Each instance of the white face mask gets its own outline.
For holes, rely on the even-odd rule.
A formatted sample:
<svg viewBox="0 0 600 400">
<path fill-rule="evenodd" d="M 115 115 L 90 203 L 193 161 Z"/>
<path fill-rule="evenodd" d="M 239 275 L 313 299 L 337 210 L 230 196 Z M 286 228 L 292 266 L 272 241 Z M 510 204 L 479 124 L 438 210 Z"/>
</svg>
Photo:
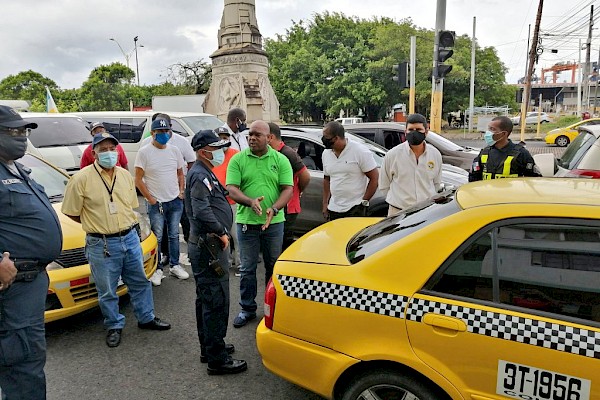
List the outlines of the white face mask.
<svg viewBox="0 0 600 400">
<path fill-rule="evenodd" d="M 224 162 L 225 158 L 224 150 L 222 149 L 216 149 L 218 150 L 211 151 L 205 150 L 207 151 L 211 153 L 212 153 L 212 160 L 209 160 L 214 167 L 221 165 Z"/>
</svg>

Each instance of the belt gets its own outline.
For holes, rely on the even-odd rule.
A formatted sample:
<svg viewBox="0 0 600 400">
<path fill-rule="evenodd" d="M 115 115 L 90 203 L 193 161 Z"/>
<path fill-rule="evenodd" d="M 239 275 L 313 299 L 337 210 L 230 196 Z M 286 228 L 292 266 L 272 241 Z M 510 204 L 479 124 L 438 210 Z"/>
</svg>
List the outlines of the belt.
<svg viewBox="0 0 600 400">
<path fill-rule="evenodd" d="M 15 267 L 18 271 L 15 278 L 15 281 L 23 281 L 30 282 L 34 280 L 40 272 L 45 271 L 47 265 L 42 264 L 38 261 L 34 260 L 14 260 Z"/>
<path fill-rule="evenodd" d="M 88 236 L 99 238 L 111 238 L 124 236 L 131 232 L 131 230 L 135 228 L 137 224 L 124 230 L 116 233 L 107 234 L 97 233 L 87 233 Z"/>
</svg>

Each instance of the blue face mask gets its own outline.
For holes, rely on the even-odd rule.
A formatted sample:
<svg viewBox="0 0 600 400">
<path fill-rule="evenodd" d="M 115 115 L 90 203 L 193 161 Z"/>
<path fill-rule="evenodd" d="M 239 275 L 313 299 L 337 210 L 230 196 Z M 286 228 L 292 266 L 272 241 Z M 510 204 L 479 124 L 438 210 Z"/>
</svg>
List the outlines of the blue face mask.
<svg viewBox="0 0 600 400">
<path fill-rule="evenodd" d="M 486 131 L 484 135 L 484 139 L 486 143 L 487 146 L 493 146 L 497 141 L 498 140 L 494 140 L 493 137 L 494 133 L 488 130 L 489 131 Z"/>
<path fill-rule="evenodd" d="M 219 150 L 211 151 L 213 159 L 208 161 L 210 161 L 212 165 L 216 167 L 224 163 L 225 157 L 224 150 L 222 149 L 217 149 Z"/>
<path fill-rule="evenodd" d="M 118 156 L 118 152 L 116 151 L 105 151 L 107 152 L 98 153 L 98 162 L 101 167 L 106 168 L 112 168 L 117 164 Z"/>
<path fill-rule="evenodd" d="M 155 136 L 155 141 L 162 145 L 166 145 L 167 143 L 170 139 L 170 134 L 168 133 L 163 132 L 159 133 L 156 133 Z"/>
</svg>

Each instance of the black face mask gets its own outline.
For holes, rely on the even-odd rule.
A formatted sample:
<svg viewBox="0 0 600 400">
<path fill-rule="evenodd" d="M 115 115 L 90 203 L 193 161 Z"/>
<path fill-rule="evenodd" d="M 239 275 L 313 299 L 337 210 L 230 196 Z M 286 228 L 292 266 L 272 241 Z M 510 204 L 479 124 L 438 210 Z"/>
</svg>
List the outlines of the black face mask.
<svg viewBox="0 0 600 400">
<path fill-rule="evenodd" d="M 5 134 L 0 133 L 0 158 L 6 161 L 13 161 L 18 159 L 24 156 L 27 148 L 27 137 L 23 136 L 19 136 L 15 137 Z"/>
<path fill-rule="evenodd" d="M 242 132 L 247 129 L 247 126 L 245 122 L 243 122 L 239 121 L 241 122 L 237 125 L 238 131 L 238 132 Z"/>
<path fill-rule="evenodd" d="M 421 131 L 411 130 L 406 133 L 406 139 L 410 145 L 420 145 L 425 139 L 425 133 L 419 132 Z"/>
<path fill-rule="evenodd" d="M 332 140 L 334 139 L 329 139 L 323 136 L 322 139 L 322 141 L 326 149 L 332 149 L 334 141 Z"/>
</svg>

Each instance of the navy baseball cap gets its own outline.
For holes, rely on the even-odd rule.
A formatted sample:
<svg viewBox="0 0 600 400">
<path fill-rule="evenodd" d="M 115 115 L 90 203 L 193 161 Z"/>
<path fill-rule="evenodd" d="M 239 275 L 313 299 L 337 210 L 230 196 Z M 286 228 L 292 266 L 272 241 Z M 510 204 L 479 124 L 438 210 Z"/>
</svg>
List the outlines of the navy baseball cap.
<svg viewBox="0 0 600 400">
<path fill-rule="evenodd" d="M 152 122 L 151 129 L 152 131 L 157 130 L 171 129 L 170 123 L 166 119 L 160 118 L 158 118 L 153 121 Z"/>
<path fill-rule="evenodd" d="M 92 143 L 92 147 L 93 149 L 96 145 L 105 140 L 112 140 L 116 146 L 117 144 L 118 146 L 119 142 L 114 136 L 107 132 L 103 132 L 101 133 L 95 134 L 93 137 Z"/>
<path fill-rule="evenodd" d="M 9 128 L 28 128 L 35 129 L 38 127 L 37 123 L 27 121 L 22 119 L 19 113 L 12 108 L 4 105 L 0 105 L 0 127 Z"/>
<path fill-rule="evenodd" d="M 213 130 L 202 130 L 197 132 L 192 139 L 191 144 L 194 151 L 196 151 L 202 148 L 207 146 L 219 148 L 226 147 L 231 143 L 227 140 L 221 140 Z"/>
</svg>

